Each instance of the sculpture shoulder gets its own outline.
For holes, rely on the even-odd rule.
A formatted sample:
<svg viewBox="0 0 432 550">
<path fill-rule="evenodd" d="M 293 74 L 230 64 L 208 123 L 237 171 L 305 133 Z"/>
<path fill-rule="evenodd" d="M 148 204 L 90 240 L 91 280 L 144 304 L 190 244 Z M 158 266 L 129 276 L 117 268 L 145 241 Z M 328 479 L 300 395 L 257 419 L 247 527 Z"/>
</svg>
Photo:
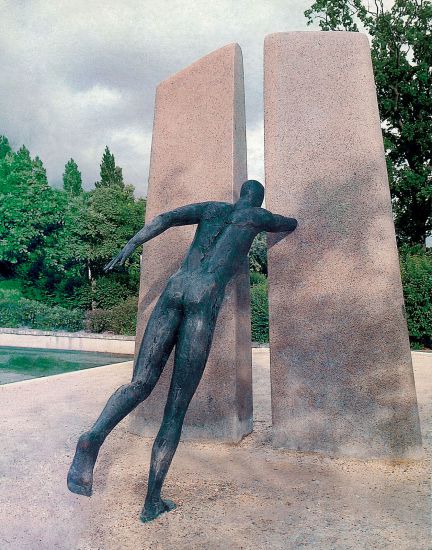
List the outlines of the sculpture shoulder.
<svg viewBox="0 0 432 550">
<path fill-rule="evenodd" d="M 270 212 L 260 207 L 249 207 L 251 208 L 242 209 L 235 212 L 233 218 L 233 222 L 237 224 L 245 225 L 249 225 L 254 227 L 258 229 L 265 226 L 270 220 L 271 222 L 272 215 Z"/>
<path fill-rule="evenodd" d="M 226 215 L 232 212 L 233 208 L 232 204 L 224 202 L 212 201 L 208 202 L 204 204 L 202 219 L 211 219 L 222 215 Z"/>
<path fill-rule="evenodd" d="M 268 210 L 264 208 L 260 207 L 260 208 L 255 209 L 260 212 L 257 212 L 257 216 L 262 223 L 266 223 L 270 222 L 273 218 L 274 217 L 273 213 Z"/>
</svg>

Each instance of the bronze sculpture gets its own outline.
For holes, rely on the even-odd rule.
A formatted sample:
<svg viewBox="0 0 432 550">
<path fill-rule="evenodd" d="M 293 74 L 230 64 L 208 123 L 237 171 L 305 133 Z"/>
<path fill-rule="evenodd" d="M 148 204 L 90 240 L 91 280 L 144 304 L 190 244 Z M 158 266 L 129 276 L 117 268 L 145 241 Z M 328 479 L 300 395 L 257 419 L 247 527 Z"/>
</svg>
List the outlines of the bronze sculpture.
<svg viewBox="0 0 432 550">
<path fill-rule="evenodd" d="M 161 499 L 161 489 L 179 441 L 186 411 L 201 379 L 210 349 L 215 324 L 227 284 L 235 274 L 249 250 L 255 236 L 261 232 L 291 232 L 298 226 L 295 219 L 274 214 L 260 207 L 264 197 L 264 188 L 258 181 L 249 180 L 242 185 L 239 201 L 233 204 L 222 202 L 206 202 L 187 205 L 158 216 L 134 236 L 123 249 L 105 268 L 108 272 L 117 264 L 122 265 L 137 247 L 173 226 L 198 224 L 192 244 L 178 271 L 171 276 L 149 319 L 134 367 L 132 381 L 114 391 L 93 427 L 79 438 L 75 455 L 68 476 L 68 487 L 74 493 L 90 496 L 92 492 L 93 470 L 100 447 L 107 436 L 117 424 L 150 394 L 156 384 L 172 350 L 175 346 L 174 369 L 161 427 L 153 445 L 147 495 L 140 519 L 146 522 L 175 507 L 173 502 Z"/>
</svg>

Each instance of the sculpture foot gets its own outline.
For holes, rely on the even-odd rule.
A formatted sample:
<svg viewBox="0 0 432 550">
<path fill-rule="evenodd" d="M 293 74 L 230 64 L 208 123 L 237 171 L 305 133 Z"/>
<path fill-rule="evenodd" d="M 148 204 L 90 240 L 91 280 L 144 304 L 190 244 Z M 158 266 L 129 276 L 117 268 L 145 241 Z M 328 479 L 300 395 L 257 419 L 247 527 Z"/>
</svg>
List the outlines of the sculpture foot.
<svg viewBox="0 0 432 550">
<path fill-rule="evenodd" d="M 74 493 L 76 494 L 90 497 L 92 494 L 92 484 L 87 484 L 81 481 L 78 483 L 72 480 L 70 476 L 68 476 L 67 485 L 69 490 Z"/>
<path fill-rule="evenodd" d="M 155 503 L 146 504 L 142 512 L 141 511 L 140 519 L 143 523 L 151 521 L 155 519 L 162 514 L 170 511 L 176 508 L 175 503 L 170 500 L 165 500 L 161 499 Z"/>
<path fill-rule="evenodd" d="M 76 494 L 90 497 L 92 493 L 93 475 L 93 470 L 99 449 L 91 439 L 88 434 L 83 434 L 79 439 L 77 446 L 75 455 L 68 473 L 67 480 L 67 485 L 70 491 Z"/>
</svg>

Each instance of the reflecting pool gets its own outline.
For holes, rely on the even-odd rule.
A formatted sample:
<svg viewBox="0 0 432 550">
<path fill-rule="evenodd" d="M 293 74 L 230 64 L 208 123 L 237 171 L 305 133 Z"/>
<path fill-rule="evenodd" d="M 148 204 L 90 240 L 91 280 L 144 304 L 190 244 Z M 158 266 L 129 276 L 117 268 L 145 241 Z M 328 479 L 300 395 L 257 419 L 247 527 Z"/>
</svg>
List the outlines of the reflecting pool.
<svg viewBox="0 0 432 550">
<path fill-rule="evenodd" d="M 134 356 L 130 355 L 66 350 L 57 350 L 11 347 L 0 347 L 0 384 L 5 384 L 35 378 L 75 371 L 89 368 L 132 360 Z"/>
</svg>

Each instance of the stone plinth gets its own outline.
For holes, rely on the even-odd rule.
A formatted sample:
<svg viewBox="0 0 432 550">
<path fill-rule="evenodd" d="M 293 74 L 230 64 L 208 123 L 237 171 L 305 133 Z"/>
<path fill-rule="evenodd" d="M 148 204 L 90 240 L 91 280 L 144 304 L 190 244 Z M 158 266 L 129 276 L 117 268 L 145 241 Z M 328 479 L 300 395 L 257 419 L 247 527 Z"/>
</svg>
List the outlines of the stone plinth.
<svg viewBox="0 0 432 550">
<path fill-rule="evenodd" d="M 247 177 L 244 94 L 242 55 L 238 44 L 231 44 L 210 54 L 160 84 L 157 88 L 146 218 L 147 222 L 161 213 L 189 203 L 213 200 L 232 202 L 238 199 L 240 188 Z M 229 441 L 237 441 L 252 430 L 251 348 L 248 266 L 245 262 L 242 272 L 227 288 L 224 303 L 218 319 L 212 347 L 205 373 L 185 419 L 183 438 L 216 438 Z M 144 245 L 141 275 L 136 353 L 141 342 L 145 325 L 154 306 L 169 277 L 179 266 L 192 240 L 196 226 L 174 227 Z M 163 374 L 152 394 L 132 415 L 131 430 L 151 437 L 159 430 L 172 370 L 172 355 Z"/>
<path fill-rule="evenodd" d="M 265 43 L 265 159 L 267 207 L 274 212 L 296 217 L 299 222 L 297 230 L 286 239 L 269 238 L 270 331 L 273 432 L 274 444 L 291 449 L 361 457 L 408 458 L 418 454 L 421 442 L 418 414 L 390 198 L 369 46 L 366 36 L 358 33 L 320 32 L 283 33 L 267 36 Z"/>
</svg>

